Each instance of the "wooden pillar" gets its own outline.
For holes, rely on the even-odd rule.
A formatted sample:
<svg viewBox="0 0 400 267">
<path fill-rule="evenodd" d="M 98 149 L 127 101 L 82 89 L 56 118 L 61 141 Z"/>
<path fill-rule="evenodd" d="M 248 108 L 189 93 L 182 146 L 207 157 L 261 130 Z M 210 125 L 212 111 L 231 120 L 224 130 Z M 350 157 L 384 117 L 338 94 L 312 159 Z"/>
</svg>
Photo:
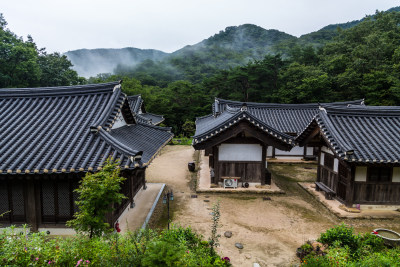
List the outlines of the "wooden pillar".
<svg viewBox="0 0 400 267">
<path fill-rule="evenodd" d="M 143 173 L 141 177 L 142 177 L 143 185 L 143 189 L 146 190 L 147 189 L 146 182 L 146 171 L 147 167 L 143 169 Z"/>
<path fill-rule="evenodd" d="M 304 145 L 303 150 L 303 159 L 305 159 L 307 155 L 307 145 Z"/>
<path fill-rule="evenodd" d="M 347 176 L 346 191 L 346 195 L 345 204 L 347 207 L 351 207 L 353 205 L 354 199 L 354 184 L 355 170 L 355 166 L 351 166 L 351 170 L 347 172 Z"/>
<path fill-rule="evenodd" d="M 26 217 L 27 223 L 30 227 L 32 232 L 37 232 L 38 230 L 38 226 L 37 215 L 36 210 L 37 212 L 37 206 L 40 204 L 36 202 L 36 197 L 35 182 L 30 176 L 26 181 L 26 197 L 25 201 L 26 209 Z"/>
<path fill-rule="evenodd" d="M 214 146 L 213 148 L 214 164 L 214 180 L 212 181 L 211 182 L 215 184 L 218 184 L 219 178 L 219 171 L 218 154 L 219 156 L 218 146 Z"/>
<path fill-rule="evenodd" d="M 261 185 L 263 185 L 265 184 L 266 174 L 266 157 L 267 147 L 266 145 L 262 145 L 262 151 L 261 168 Z"/>
<path fill-rule="evenodd" d="M 272 156 L 270 157 L 275 158 L 275 147 L 272 147 Z"/>
<path fill-rule="evenodd" d="M 322 172 L 321 165 L 321 150 L 319 147 L 318 156 L 318 161 L 317 165 L 318 163 L 317 170 L 317 182 L 320 182 L 321 180 L 321 170 Z"/>
</svg>

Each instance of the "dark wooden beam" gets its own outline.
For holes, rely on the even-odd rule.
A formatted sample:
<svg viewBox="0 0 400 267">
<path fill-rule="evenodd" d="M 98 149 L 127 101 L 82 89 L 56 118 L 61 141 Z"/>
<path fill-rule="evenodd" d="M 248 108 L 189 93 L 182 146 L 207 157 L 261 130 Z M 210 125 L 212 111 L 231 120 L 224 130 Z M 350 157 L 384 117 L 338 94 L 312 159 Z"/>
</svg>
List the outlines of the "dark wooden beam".
<svg viewBox="0 0 400 267">
<path fill-rule="evenodd" d="M 347 207 L 351 207 L 353 205 L 354 201 L 354 187 L 355 171 L 356 167 L 355 166 L 351 166 L 351 171 L 346 174 L 351 176 L 346 178 L 348 178 L 348 179 L 346 187 L 346 195 L 345 204 Z"/>
<path fill-rule="evenodd" d="M 219 166 L 218 161 L 219 153 L 218 148 L 217 146 L 213 146 L 213 155 L 214 165 L 214 178 L 211 182 L 215 184 L 217 184 L 219 180 Z"/>
<path fill-rule="evenodd" d="M 267 147 L 266 145 L 262 145 L 262 154 L 261 171 L 261 185 L 263 185 L 265 184 L 266 170 L 266 159 Z"/>
</svg>

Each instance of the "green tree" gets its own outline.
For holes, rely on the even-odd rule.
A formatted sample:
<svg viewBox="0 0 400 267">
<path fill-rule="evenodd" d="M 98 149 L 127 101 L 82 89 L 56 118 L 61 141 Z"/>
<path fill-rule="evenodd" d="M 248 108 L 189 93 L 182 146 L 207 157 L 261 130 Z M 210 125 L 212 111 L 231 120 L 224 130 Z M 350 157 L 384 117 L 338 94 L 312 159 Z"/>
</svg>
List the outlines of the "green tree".
<svg viewBox="0 0 400 267">
<path fill-rule="evenodd" d="M 36 45 L 33 43 L 31 38 L 25 43 L 22 38 L 18 37 L 6 27 L 7 23 L 1 13 L 0 15 L 0 88 L 7 87 L 22 87 L 37 86 L 39 83 L 41 72 L 38 62 L 38 55 L 36 49 Z"/>
<path fill-rule="evenodd" d="M 78 76 L 77 72 L 71 69 L 72 63 L 68 60 L 66 56 L 56 52 L 54 53 L 48 54 L 41 48 L 38 60 L 39 66 L 41 70 L 40 82 L 40 86 L 60 86 L 81 84 L 85 83 L 85 79 Z"/>
<path fill-rule="evenodd" d="M 67 225 L 75 229 L 79 233 L 88 234 L 91 239 L 94 236 L 100 236 L 104 233 L 112 230 L 111 226 L 105 222 L 105 218 L 106 214 L 113 211 L 112 205 L 115 203 L 121 203 L 122 199 L 127 198 L 122 194 L 120 193 L 121 185 L 125 179 L 125 178 L 119 176 L 120 170 L 117 164 L 108 160 L 100 171 L 96 173 L 87 173 L 85 177 L 81 180 L 79 188 L 75 190 L 79 195 L 79 199 L 76 203 L 78 207 L 79 211 L 74 214 L 75 219 L 68 221 Z"/>
<path fill-rule="evenodd" d="M 182 130 L 185 135 L 185 136 L 189 137 L 193 135 L 194 135 L 195 129 L 195 123 L 193 121 L 187 120 L 186 120 L 182 127 Z"/>
</svg>

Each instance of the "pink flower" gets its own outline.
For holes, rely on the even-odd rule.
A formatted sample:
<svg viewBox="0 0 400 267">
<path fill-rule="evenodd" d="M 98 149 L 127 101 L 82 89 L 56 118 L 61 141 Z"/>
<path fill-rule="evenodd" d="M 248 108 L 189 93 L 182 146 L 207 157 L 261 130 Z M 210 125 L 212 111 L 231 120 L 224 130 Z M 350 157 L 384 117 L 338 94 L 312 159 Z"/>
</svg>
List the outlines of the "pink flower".
<svg viewBox="0 0 400 267">
<path fill-rule="evenodd" d="M 38 261 L 39 259 L 40 258 L 36 257 L 35 260 Z"/>
<path fill-rule="evenodd" d="M 48 264 L 51 264 L 52 262 L 53 261 L 49 261 Z"/>
</svg>

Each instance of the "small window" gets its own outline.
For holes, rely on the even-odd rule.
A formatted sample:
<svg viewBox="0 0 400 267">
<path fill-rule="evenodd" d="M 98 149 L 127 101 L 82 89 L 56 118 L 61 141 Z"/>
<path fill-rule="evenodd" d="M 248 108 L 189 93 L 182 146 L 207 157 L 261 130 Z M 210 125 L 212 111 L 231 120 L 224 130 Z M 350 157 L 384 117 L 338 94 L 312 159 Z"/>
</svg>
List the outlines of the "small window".
<svg viewBox="0 0 400 267">
<path fill-rule="evenodd" d="M 369 168 L 368 181 L 373 182 L 389 182 L 391 179 L 391 168 L 379 167 L 371 167 Z"/>
</svg>

